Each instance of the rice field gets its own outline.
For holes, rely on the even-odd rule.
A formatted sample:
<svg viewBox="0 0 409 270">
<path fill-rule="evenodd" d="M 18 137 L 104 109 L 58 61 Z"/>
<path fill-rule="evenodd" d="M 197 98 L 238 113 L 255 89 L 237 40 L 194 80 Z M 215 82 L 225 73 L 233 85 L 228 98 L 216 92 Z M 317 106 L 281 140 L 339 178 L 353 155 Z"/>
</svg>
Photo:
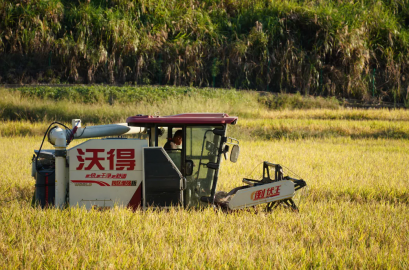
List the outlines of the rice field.
<svg viewBox="0 0 409 270">
<path fill-rule="evenodd" d="M 362 110 L 334 107 L 332 101 L 311 98 L 303 100 L 308 108 L 325 104 L 324 108 L 271 110 L 253 93 L 230 90 L 216 91 L 209 89 L 150 89 L 86 87 L 79 90 L 92 93 L 87 100 L 76 101 L 77 97 L 61 97 L 61 93 L 70 95 L 74 93 L 41 88 L 38 92 L 0 89 L 0 207 L 0 269 L 254 269 L 409 269 L 409 111 L 401 109 Z M 51 121 L 58 119 L 69 126 L 71 118 L 81 118 L 85 126 L 125 121 L 127 116 L 138 114 L 155 114 L 168 115 L 193 111 L 208 112 L 224 112 L 239 116 L 238 124 L 227 129 L 230 135 L 240 140 L 241 152 L 238 163 L 223 161 L 217 190 L 227 191 L 242 184 L 242 178 L 261 178 L 262 160 L 281 164 L 292 177 L 296 173 L 307 182 L 308 188 L 296 198 L 301 212 L 295 213 L 286 209 L 278 209 L 271 213 L 265 211 L 262 207 L 228 214 L 210 208 L 202 210 L 136 211 L 120 208 L 101 212 L 75 208 L 63 210 L 32 208 L 31 203 L 35 183 L 31 175 L 31 161 L 33 150 L 39 148 L 43 134 Z M 129 94 L 141 93 L 146 90 L 154 97 L 159 91 L 164 93 L 158 100 L 126 100 Z M 111 102 L 108 97 L 113 89 L 122 95 L 117 102 Z M 291 104 L 302 97 L 281 96 Z M 45 148 L 52 147 L 46 143 Z"/>
<path fill-rule="evenodd" d="M 261 174 L 261 162 L 265 160 L 282 164 L 301 176 L 308 183 L 308 190 L 300 199 L 300 213 L 295 213 L 282 208 L 268 214 L 261 207 L 255 211 L 242 211 L 228 214 L 208 208 L 202 211 L 176 209 L 169 211 L 141 211 L 133 212 L 127 209 L 117 209 L 101 212 L 74 208 L 61 211 L 53 209 L 33 209 L 30 204 L 35 181 L 30 176 L 32 151 L 40 146 L 42 136 L 17 133 L 1 134 L 0 141 L 0 242 L 0 269 L 42 269 L 53 268 L 112 269 L 277 269 L 304 269 L 308 268 L 337 269 L 361 268 L 366 269 L 409 269 L 409 158 L 409 142 L 406 137 L 375 137 L 374 130 L 392 127 L 407 133 L 407 111 L 347 110 L 323 111 L 271 111 L 266 119 L 239 119 L 238 127 L 233 127 L 229 130 L 240 138 L 241 155 L 237 163 L 223 162 L 218 189 L 226 191 L 241 184 L 242 177 L 260 178 Z M 319 133 L 328 129 L 334 132 L 326 136 L 284 137 L 265 137 L 243 132 L 252 129 L 281 130 L 287 128 L 295 131 L 307 127 Z M 7 130 L 14 126 L 31 130 L 42 130 L 46 123 L 15 122 L 10 121 L 0 123 L 1 130 Z M 366 120 L 341 119 L 351 114 L 368 116 Z M 339 132 L 339 126 L 356 134 L 367 132 L 367 136 L 354 136 L 348 133 Z M 309 119 L 308 115 L 316 115 L 315 119 Z M 337 115 L 333 121 L 328 115 Z"/>
</svg>

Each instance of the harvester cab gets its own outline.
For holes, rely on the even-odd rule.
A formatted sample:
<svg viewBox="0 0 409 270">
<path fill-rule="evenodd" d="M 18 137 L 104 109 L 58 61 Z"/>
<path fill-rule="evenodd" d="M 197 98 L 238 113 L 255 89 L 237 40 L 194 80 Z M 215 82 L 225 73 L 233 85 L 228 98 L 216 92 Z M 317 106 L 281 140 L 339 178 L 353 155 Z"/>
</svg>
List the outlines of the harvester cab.
<svg viewBox="0 0 409 270">
<path fill-rule="evenodd" d="M 262 180 L 243 179 L 246 185 L 236 188 L 229 192 L 216 192 L 221 161 L 229 155 L 232 162 L 236 162 L 239 155 L 239 141 L 226 136 L 227 126 L 236 124 L 238 119 L 224 114 L 182 114 L 170 116 L 158 116 L 138 115 L 127 118 L 127 124 L 121 124 L 81 127 L 81 120 L 73 119 L 72 128 L 49 127 L 44 138 L 48 135 L 48 139 L 55 149 L 41 151 L 42 145 L 33 158 L 32 176 L 36 179 L 36 188 L 34 200 L 43 207 L 47 205 L 56 207 L 75 206 L 91 209 L 108 209 L 116 206 L 126 206 L 134 209 L 152 207 L 166 208 L 171 207 L 201 207 L 211 205 L 220 207 L 229 211 L 266 203 L 268 211 L 280 203 L 284 203 L 297 210 L 292 198 L 296 191 L 306 185 L 303 180 L 283 176 L 279 165 L 264 162 L 264 175 Z M 110 138 L 92 139 L 67 149 L 68 144 L 74 139 L 104 137 Z M 172 146 L 164 148 L 175 136 L 175 132 L 180 138 Z M 140 139 L 119 137 L 117 136 L 139 134 Z M 274 179 L 270 178 L 269 166 L 276 169 Z"/>
<path fill-rule="evenodd" d="M 205 204 L 212 203 L 217 185 L 220 162 L 229 149 L 229 144 L 233 145 L 233 153 L 238 153 L 238 141 L 225 136 L 228 124 L 235 124 L 238 117 L 230 117 L 226 114 L 183 114 L 171 116 L 157 117 L 139 115 L 127 118 L 128 126 L 143 128 L 147 131 L 149 142 L 149 147 L 144 149 L 144 166 L 145 171 L 144 206 L 157 206 L 164 207 L 179 204 L 185 207 L 198 206 Z M 174 170 L 181 176 L 183 184 L 180 185 L 179 202 L 166 200 L 168 191 L 167 180 L 168 171 L 161 170 L 157 163 L 159 155 L 163 155 L 172 165 Z M 182 132 L 182 142 L 177 149 L 163 149 L 164 145 L 173 138 L 177 131 Z M 233 160 L 237 154 L 232 156 Z"/>
</svg>

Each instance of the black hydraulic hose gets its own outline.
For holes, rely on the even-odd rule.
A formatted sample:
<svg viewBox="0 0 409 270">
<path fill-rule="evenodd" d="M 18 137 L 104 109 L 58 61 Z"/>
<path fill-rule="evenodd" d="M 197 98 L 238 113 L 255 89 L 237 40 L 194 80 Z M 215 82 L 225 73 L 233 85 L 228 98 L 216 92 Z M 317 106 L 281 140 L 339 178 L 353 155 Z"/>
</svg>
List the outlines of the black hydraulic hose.
<svg viewBox="0 0 409 270">
<path fill-rule="evenodd" d="M 39 156 L 41 152 L 42 147 L 46 137 L 52 125 L 57 124 L 62 126 L 71 133 L 72 136 L 72 131 L 65 125 L 59 122 L 55 121 L 48 126 L 48 127 L 45 133 L 41 144 L 39 150 L 35 159 L 35 168 L 37 173 L 45 177 L 46 175 L 43 174 L 38 171 L 37 164 Z M 49 176 L 55 174 L 55 169 L 54 172 L 48 175 L 47 176 Z"/>
</svg>

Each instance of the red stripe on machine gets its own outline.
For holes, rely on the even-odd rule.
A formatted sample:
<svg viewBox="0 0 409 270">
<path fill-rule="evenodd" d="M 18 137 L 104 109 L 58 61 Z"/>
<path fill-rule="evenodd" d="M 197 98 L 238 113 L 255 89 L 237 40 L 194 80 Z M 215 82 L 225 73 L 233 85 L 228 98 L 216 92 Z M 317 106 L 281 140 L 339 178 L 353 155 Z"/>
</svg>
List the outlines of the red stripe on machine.
<svg viewBox="0 0 409 270">
<path fill-rule="evenodd" d="M 128 204 L 127 207 L 131 208 L 134 212 L 135 211 L 141 206 L 142 202 L 142 183 L 141 183 L 135 192 Z"/>
<path fill-rule="evenodd" d="M 76 183 L 88 183 L 93 184 L 93 183 L 97 184 L 101 186 L 111 186 L 107 183 L 102 181 L 86 180 L 71 180 L 71 182 Z"/>
</svg>

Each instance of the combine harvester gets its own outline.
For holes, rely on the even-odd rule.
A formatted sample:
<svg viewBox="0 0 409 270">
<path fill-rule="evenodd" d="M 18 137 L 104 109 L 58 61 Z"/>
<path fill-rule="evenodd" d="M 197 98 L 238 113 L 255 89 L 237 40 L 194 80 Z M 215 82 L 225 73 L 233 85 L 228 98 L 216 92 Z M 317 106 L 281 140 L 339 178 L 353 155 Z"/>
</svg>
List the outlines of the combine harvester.
<svg viewBox="0 0 409 270">
<path fill-rule="evenodd" d="M 304 180 L 284 176 L 281 165 L 264 162 L 262 180 L 242 179 L 246 185 L 235 188 L 229 192 L 216 192 L 221 161 L 229 154 L 231 162 L 236 162 L 239 154 L 239 141 L 226 136 L 227 125 L 236 125 L 238 118 L 223 114 L 182 114 L 170 116 L 159 116 L 137 115 L 128 118 L 126 124 L 118 124 L 82 127 L 80 118 L 72 120 L 72 129 L 56 122 L 52 123 L 47 130 L 39 150 L 35 150 L 32 166 L 32 176 L 37 180 L 34 199 L 41 207 L 52 206 L 63 208 L 67 206 L 101 210 L 111 208 L 116 205 L 129 207 L 133 209 L 152 207 L 168 208 L 182 206 L 186 208 L 193 207 L 216 206 L 228 211 L 265 204 L 268 212 L 281 203 L 297 211 L 297 207 L 292 199 L 296 191 L 307 185 Z M 110 137 L 106 138 L 88 140 L 74 147 L 66 148 L 74 138 Z M 182 139 L 179 146 L 172 141 L 173 149 L 166 149 L 161 147 L 175 136 L 176 131 Z M 48 134 L 48 141 L 56 148 L 52 150 L 40 150 Z M 141 139 L 124 138 L 119 136 L 138 134 Z M 56 123 L 66 128 L 52 127 Z"/>
</svg>

